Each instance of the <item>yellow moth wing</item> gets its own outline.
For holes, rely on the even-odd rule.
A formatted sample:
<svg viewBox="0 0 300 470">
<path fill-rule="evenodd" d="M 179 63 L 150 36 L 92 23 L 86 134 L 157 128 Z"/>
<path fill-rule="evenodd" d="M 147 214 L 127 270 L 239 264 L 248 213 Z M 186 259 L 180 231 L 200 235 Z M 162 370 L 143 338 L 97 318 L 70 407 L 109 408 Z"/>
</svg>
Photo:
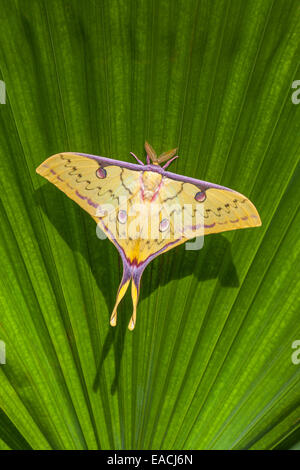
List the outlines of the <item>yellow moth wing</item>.
<svg viewBox="0 0 300 470">
<path fill-rule="evenodd" d="M 139 185 L 139 172 L 130 170 L 114 165 L 101 166 L 98 161 L 80 155 L 69 153 L 60 153 L 50 157 L 41 164 L 36 170 L 36 172 L 58 187 L 62 191 L 85 210 L 98 222 L 97 211 L 101 210 L 102 205 L 114 211 L 119 205 L 120 200 L 129 198 L 138 191 Z"/>
</svg>

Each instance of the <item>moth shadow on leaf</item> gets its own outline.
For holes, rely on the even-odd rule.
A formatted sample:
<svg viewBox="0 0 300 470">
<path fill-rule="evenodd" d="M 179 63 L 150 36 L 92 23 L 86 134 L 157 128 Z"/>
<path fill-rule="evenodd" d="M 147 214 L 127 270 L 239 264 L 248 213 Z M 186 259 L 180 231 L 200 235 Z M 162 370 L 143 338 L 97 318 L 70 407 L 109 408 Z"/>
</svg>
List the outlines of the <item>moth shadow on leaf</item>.
<svg viewBox="0 0 300 470">
<path fill-rule="evenodd" d="M 187 250 L 185 244 L 179 246 L 164 255 L 164 261 L 169 267 L 170 272 L 159 280 L 161 285 L 167 284 L 171 280 L 180 279 L 193 274 L 199 282 L 213 279 L 217 279 L 222 287 L 239 287 L 239 280 L 232 256 L 231 249 L 231 244 L 227 238 L 221 234 L 207 235 L 204 239 L 204 244 L 202 248 L 198 250 Z"/>
<path fill-rule="evenodd" d="M 115 296 L 122 274 L 122 265 L 119 254 L 113 244 L 107 240 L 100 240 L 96 235 L 96 224 L 89 215 L 71 201 L 53 185 L 45 184 L 35 191 L 34 197 L 37 204 L 57 231 L 73 252 L 79 253 L 85 258 L 97 285 L 102 294 L 108 309 L 107 323 L 115 301 Z M 160 285 L 165 285 L 174 280 L 178 280 L 191 275 L 195 276 L 200 283 L 216 278 L 222 287 L 228 287 L 235 288 L 239 287 L 238 275 L 232 259 L 231 244 L 227 238 L 221 234 L 205 236 L 203 249 L 199 250 L 186 250 L 186 244 L 181 245 L 157 258 L 146 268 L 142 278 L 140 300 L 146 299 Z M 132 308 L 127 295 L 119 307 L 118 325 L 115 329 L 110 326 L 99 354 L 97 371 L 94 383 L 94 391 L 98 390 L 101 385 L 105 386 L 105 380 L 103 374 L 103 364 L 112 347 L 114 348 L 115 364 L 115 377 L 111 386 L 111 393 L 114 394 L 117 390 L 122 358 L 127 332 L 127 327 Z M 95 319 L 89 319 L 91 331 L 97 328 Z M 78 228 L 75 234 L 73 227 L 76 220 L 78 221 Z M 96 342 L 94 350 L 98 350 Z M 157 275 L 153 275 L 156 271 Z"/>
<path fill-rule="evenodd" d="M 115 248 L 109 243 L 104 243 L 96 237 L 96 225 L 89 215 L 76 205 L 54 186 L 49 184 L 45 184 L 36 190 L 34 196 L 37 204 L 62 238 L 74 253 L 80 253 L 86 261 L 109 308 L 114 301 L 115 291 L 113 290 L 118 284 L 118 280 L 119 272 L 115 274 L 116 279 L 112 279 L 108 274 L 113 269 L 122 272 L 118 266 L 118 256 L 114 257 Z M 78 225 L 74 234 L 74 224 Z"/>
<path fill-rule="evenodd" d="M 107 306 L 107 325 L 109 325 L 110 314 L 115 301 L 115 296 L 122 274 L 122 263 L 114 245 L 107 240 L 100 240 L 96 235 L 96 225 L 92 218 L 54 186 L 46 183 L 34 192 L 34 200 L 60 236 L 75 255 L 79 253 L 86 261 Z M 101 386 L 103 378 L 102 370 L 104 362 L 112 347 L 114 348 L 115 364 L 115 377 L 111 386 L 111 393 L 115 393 L 117 389 L 125 339 L 125 335 L 128 331 L 127 327 L 130 315 L 129 304 L 126 300 L 120 306 L 120 314 L 117 328 L 109 327 L 97 361 L 97 372 L 94 383 L 94 391 Z M 95 339 L 93 346 L 94 351 L 99 350 L 98 339 L 94 333 L 100 327 L 95 316 L 88 316 L 89 329 L 91 333 L 91 340 Z M 69 323 L 68 314 L 61 311 L 65 324 Z M 74 336 L 70 341 L 76 348 L 76 342 Z M 74 225 L 77 221 L 76 233 L 74 233 Z"/>
</svg>

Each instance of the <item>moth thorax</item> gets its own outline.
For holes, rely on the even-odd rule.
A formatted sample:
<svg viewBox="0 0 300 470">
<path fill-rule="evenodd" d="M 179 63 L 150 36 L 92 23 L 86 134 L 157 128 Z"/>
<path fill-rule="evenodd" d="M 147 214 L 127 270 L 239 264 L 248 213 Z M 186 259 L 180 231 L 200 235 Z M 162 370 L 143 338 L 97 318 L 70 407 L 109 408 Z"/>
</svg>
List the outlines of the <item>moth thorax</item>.
<svg viewBox="0 0 300 470">
<path fill-rule="evenodd" d="M 142 178 L 142 182 L 144 198 L 148 199 L 150 198 L 151 199 L 159 188 L 162 179 L 162 175 L 159 174 L 154 172 L 149 171 L 145 171 L 143 174 Z"/>
</svg>

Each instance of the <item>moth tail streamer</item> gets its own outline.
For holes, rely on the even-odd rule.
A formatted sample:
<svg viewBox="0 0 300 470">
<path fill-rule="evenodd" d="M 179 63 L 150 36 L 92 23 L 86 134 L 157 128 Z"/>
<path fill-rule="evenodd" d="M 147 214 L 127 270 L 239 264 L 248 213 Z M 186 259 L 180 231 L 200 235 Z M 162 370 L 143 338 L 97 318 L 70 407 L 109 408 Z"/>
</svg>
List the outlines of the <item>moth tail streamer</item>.
<svg viewBox="0 0 300 470">
<path fill-rule="evenodd" d="M 112 326 L 116 326 L 117 320 L 117 308 L 119 304 L 124 296 L 128 288 L 131 278 L 128 274 L 126 269 L 124 269 L 123 277 L 118 290 L 115 305 L 113 309 L 113 311 L 110 318 L 110 325 Z"/>
<path fill-rule="evenodd" d="M 132 281 L 131 292 L 133 307 L 133 312 L 129 323 L 128 328 L 131 332 L 135 327 L 136 323 L 136 314 L 138 301 L 139 299 L 140 283 L 143 272 L 146 266 L 146 264 L 144 264 L 139 267 L 134 269 L 132 276 Z"/>
<path fill-rule="evenodd" d="M 144 267 L 142 268 L 130 269 L 129 266 L 124 265 L 123 277 L 119 287 L 114 308 L 110 320 L 110 326 L 116 326 L 117 320 L 117 308 L 119 304 L 123 298 L 129 286 L 130 281 L 132 281 L 131 288 L 131 294 L 133 306 L 133 311 L 127 328 L 131 331 L 135 328 L 136 323 L 137 303 L 138 305 L 140 282 L 141 278 Z"/>
<path fill-rule="evenodd" d="M 139 293 L 139 286 L 135 284 L 135 282 L 134 278 L 132 278 L 131 293 L 133 305 L 133 311 L 128 327 L 128 328 L 131 332 L 135 327 L 136 321 L 136 313 L 138 301 Z"/>
</svg>

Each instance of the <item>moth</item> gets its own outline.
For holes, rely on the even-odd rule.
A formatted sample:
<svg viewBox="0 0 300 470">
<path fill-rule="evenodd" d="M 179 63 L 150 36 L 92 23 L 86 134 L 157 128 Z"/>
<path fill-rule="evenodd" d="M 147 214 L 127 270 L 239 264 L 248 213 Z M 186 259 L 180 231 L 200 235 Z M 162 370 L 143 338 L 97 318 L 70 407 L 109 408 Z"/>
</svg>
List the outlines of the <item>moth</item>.
<svg viewBox="0 0 300 470">
<path fill-rule="evenodd" d="M 166 171 L 167 167 L 177 158 L 177 149 L 173 149 L 158 156 L 147 141 L 145 145 L 147 160 L 145 164 L 131 152 L 137 163 L 130 163 L 117 160 L 88 154 L 67 152 L 54 155 L 45 160 L 35 171 L 55 185 L 90 214 L 118 250 L 123 261 L 123 274 L 110 320 L 110 325 L 115 326 L 117 321 L 117 308 L 132 280 L 131 291 L 133 306 L 133 311 L 128 327 L 132 331 L 136 323 L 136 313 L 142 273 L 147 265 L 159 255 L 195 237 L 236 229 L 259 226 L 261 222 L 258 212 L 252 202 L 241 194 L 229 188 Z"/>
</svg>

